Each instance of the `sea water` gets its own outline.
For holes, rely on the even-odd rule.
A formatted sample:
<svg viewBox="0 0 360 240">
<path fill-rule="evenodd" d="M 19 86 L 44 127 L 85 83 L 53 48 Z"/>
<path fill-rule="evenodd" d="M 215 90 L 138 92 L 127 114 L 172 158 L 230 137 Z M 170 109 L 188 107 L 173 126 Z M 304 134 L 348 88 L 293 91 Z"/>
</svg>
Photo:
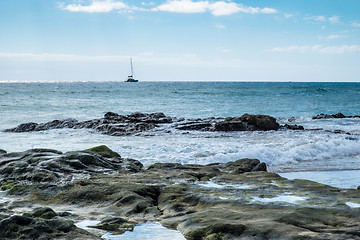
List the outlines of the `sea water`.
<svg viewBox="0 0 360 240">
<path fill-rule="evenodd" d="M 137 83 L 105 82 L 28 83 L 10 83 L 0 83 L 0 130 L 17 126 L 19 123 L 32 122 L 41 123 L 57 119 L 75 118 L 81 121 L 100 118 L 108 111 L 120 114 L 161 112 L 168 116 L 182 118 L 227 117 L 240 116 L 245 113 L 254 114 L 267 114 L 275 117 L 280 124 L 297 124 L 305 127 L 305 131 L 282 130 L 278 131 L 232 132 L 217 132 L 181 131 L 164 127 L 158 131 L 149 132 L 134 136 L 117 137 L 104 135 L 92 130 L 82 129 L 61 129 L 37 132 L 15 133 L 0 132 L 0 147 L 8 152 L 21 151 L 33 148 L 53 148 L 62 151 L 80 150 L 103 144 L 120 153 L 122 157 L 127 157 L 139 160 L 146 166 L 156 162 L 170 162 L 203 164 L 232 161 L 242 158 L 256 158 L 267 163 L 270 171 L 284 173 L 292 172 L 296 179 L 297 172 L 310 174 L 297 174 L 302 178 L 314 178 L 313 171 L 331 174 L 341 182 L 343 187 L 350 187 L 342 178 L 341 172 L 349 171 L 354 175 L 360 175 L 360 118 L 330 119 L 312 120 L 312 116 L 322 113 L 333 114 L 340 112 L 346 115 L 360 115 L 360 83 L 349 83 L 239 82 L 141 82 Z M 355 176 L 350 186 L 360 185 Z"/>
</svg>

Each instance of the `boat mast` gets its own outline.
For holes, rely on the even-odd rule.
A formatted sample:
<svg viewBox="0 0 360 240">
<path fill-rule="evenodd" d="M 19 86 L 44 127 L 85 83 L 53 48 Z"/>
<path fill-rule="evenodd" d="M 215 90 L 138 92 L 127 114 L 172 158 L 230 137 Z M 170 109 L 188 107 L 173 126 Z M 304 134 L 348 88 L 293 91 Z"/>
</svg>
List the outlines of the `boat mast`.
<svg viewBox="0 0 360 240">
<path fill-rule="evenodd" d="M 131 76 L 134 77 L 133 69 L 132 58 L 130 58 L 131 68 Z"/>
</svg>

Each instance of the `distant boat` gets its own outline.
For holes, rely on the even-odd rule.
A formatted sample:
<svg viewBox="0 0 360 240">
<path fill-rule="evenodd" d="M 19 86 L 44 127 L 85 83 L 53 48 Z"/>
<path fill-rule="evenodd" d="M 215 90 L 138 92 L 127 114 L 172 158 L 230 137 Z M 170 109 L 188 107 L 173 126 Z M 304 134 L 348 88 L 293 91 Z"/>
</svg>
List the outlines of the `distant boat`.
<svg viewBox="0 0 360 240">
<path fill-rule="evenodd" d="M 127 80 L 124 81 L 126 82 L 138 82 L 138 80 L 134 79 L 134 74 L 132 60 L 130 57 L 131 74 L 131 75 L 128 76 Z"/>
</svg>

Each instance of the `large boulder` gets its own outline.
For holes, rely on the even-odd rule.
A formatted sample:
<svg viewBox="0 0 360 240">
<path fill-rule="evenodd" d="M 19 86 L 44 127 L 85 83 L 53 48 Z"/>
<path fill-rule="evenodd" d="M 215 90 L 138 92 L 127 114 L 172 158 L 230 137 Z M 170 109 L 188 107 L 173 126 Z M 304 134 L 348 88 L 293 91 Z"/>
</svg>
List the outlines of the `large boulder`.
<svg viewBox="0 0 360 240">
<path fill-rule="evenodd" d="M 4 218 L 0 221 L 0 236 L 1 240 L 14 239 L 73 239 L 81 240 L 102 239 L 82 229 L 76 227 L 71 220 L 67 220 L 53 216 L 48 218 L 35 216 L 37 214 L 24 214 L 24 216 L 18 215 L 9 216 Z M 47 213 L 48 212 L 52 211 L 55 216 L 57 214 L 52 210 L 47 209 Z"/>
<path fill-rule="evenodd" d="M 240 117 L 227 118 L 224 120 L 216 123 L 215 126 L 215 130 L 218 131 L 251 131 L 262 130 L 266 131 L 271 130 L 278 130 L 280 126 L 277 122 L 275 118 L 267 115 L 257 115 L 245 114 Z"/>
</svg>

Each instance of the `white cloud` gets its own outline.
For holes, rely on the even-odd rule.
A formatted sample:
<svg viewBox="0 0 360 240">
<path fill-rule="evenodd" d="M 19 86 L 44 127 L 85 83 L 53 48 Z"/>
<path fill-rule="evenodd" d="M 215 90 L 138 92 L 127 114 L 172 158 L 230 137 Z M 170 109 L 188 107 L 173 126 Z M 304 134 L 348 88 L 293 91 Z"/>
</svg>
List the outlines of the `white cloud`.
<svg viewBox="0 0 360 240">
<path fill-rule="evenodd" d="M 329 46 L 316 45 L 310 46 L 312 45 L 306 45 L 302 46 L 294 45 L 295 46 L 283 47 L 277 47 L 270 50 L 268 51 L 272 52 L 289 53 L 295 52 L 302 53 L 311 52 L 329 54 L 338 54 L 351 53 L 360 52 L 360 45 L 349 45 Z"/>
<path fill-rule="evenodd" d="M 340 20 L 338 16 L 333 16 L 329 18 L 328 17 L 328 21 L 333 24 L 338 23 Z"/>
<path fill-rule="evenodd" d="M 345 35 L 341 35 L 335 34 L 334 35 L 330 35 L 326 38 L 330 40 L 335 39 L 341 38 L 345 37 Z"/>
<path fill-rule="evenodd" d="M 310 20 L 320 22 L 324 22 L 326 21 L 326 17 L 324 16 L 312 16 L 310 17 L 305 17 L 304 20 Z"/>
<path fill-rule="evenodd" d="M 93 0 L 90 5 L 72 4 L 67 5 L 65 6 L 64 4 L 60 5 L 60 8 L 72 12 L 78 12 L 97 13 L 105 13 L 110 12 L 114 10 L 119 10 L 128 9 L 129 7 L 125 3 L 117 1 L 111 0 L 99 1 L 101 0 Z"/>
<path fill-rule="evenodd" d="M 200 13 L 209 12 L 214 15 L 217 16 L 229 15 L 240 12 L 254 14 L 258 13 L 271 14 L 277 13 L 277 10 L 272 8 L 260 8 L 248 7 L 232 2 L 218 1 L 214 2 L 204 1 L 182 0 L 168 0 L 167 2 L 158 6 L 152 9 L 155 11 L 161 11 L 183 13 Z"/>
<path fill-rule="evenodd" d="M 239 12 L 241 9 L 238 5 L 238 4 L 231 2 L 227 2 L 219 1 L 209 5 L 209 7 L 208 7 L 211 13 L 216 16 L 229 15 Z"/>
<path fill-rule="evenodd" d="M 340 22 L 340 20 L 339 16 L 335 16 L 335 15 L 331 17 L 321 16 L 316 16 L 304 17 L 303 19 L 310 22 L 312 21 L 315 22 L 323 23 L 328 22 L 332 24 L 335 24 Z"/>
<path fill-rule="evenodd" d="M 353 25 L 351 26 L 356 27 L 360 27 L 360 23 L 356 22 L 355 22 L 351 24 Z"/>
<path fill-rule="evenodd" d="M 154 8 L 154 10 L 166 11 L 167 12 L 188 13 L 201 13 L 206 12 L 210 5 L 208 1 L 193 2 L 192 0 L 175 0 L 173 1 L 169 1 Z"/>
</svg>

